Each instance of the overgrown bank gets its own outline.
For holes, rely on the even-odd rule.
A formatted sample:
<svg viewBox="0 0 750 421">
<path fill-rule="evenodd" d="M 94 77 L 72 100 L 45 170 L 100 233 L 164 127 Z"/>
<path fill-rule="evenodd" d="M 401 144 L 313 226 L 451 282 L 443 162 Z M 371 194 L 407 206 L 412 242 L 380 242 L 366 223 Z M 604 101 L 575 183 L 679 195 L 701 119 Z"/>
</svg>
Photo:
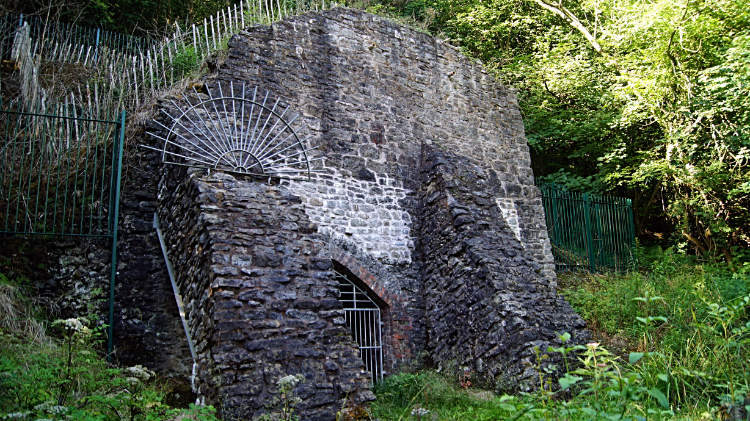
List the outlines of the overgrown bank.
<svg viewBox="0 0 750 421">
<path fill-rule="evenodd" d="M 668 250 L 653 249 L 643 260 L 648 270 L 623 276 L 568 274 L 561 277 L 562 291 L 594 332 L 595 341 L 584 346 L 541 350 L 528 364 L 541 368 L 537 391 L 529 394 L 495 396 L 491 391 L 483 391 L 471 381 L 471 372 L 441 373 L 431 371 L 398 374 L 378 385 L 374 414 L 382 420 L 416 419 L 434 419 L 446 420 L 547 419 L 716 419 L 744 419 L 750 400 L 750 280 L 749 274 L 732 272 L 721 266 L 697 263 L 693 258 Z M 568 367 L 545 366 L 545 354 L 564 353 L 568 355 Z M 568 374 L 555 381 L 549 374 L 561 367 Z"/>
<path fill-rule="evenodd" d="M 0 275 L 0 419 L 17 420 L 49 419 L 54 420 L 152 420 L 173 419 L 216 420 L 213 408 L 187 405 L 167 379 L 160 379 L 152 372 L 140 366 L 120 367 L 106 363 L 103 342 L 104 330 L 96 301 L 90 301 L 88 316 L 55 320 L 55 303 L 49 299 L 41 298 L 37 287 L 24 273 L 30 261 L 19 253 L 3 258 L 3 262 L 15 262 L 19 270 L 10 272 L 10 276 Z M 36 272 L 44 270 L 40 261 Z"/>
</svg>

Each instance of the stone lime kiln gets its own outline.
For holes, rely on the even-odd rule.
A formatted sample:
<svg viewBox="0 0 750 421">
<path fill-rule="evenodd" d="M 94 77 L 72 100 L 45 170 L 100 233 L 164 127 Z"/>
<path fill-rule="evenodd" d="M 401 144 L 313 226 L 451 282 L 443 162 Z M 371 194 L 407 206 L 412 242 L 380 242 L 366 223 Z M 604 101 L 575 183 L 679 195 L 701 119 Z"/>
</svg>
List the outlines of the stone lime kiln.
<svg viewBox="0 0 750 421">
<path fill-rule="evenodd" d="M 154 209 L 131 210 L 129 221 L 145 220 L 156 210 L 165 252 L 173 268 L 175 292 L 183 304 L 184 326 L 192 341 L 192 362 L 164 363 L 165 367 L 193 367 L 193 387 L 202 400 L 218 404 L 226 418 L 251 419 L 272 407 L 276 398 L 275 382 L 284 375 L 301 373 L 307 380 L 296 388 L 303 420 L 332 420 L 347 395 L 359 403 L 373 399 L 370 381 L 417 363 L 417 359 L 451 371 L 467 365 L 498 389 L 527 388 L 534 373 L 524 363 L 533 358 L 533 347 L 557 343 L 556 332 L 569 332 L 581 341 L 587 334 L 582 321 L 556 292 L 556 279 L 539 190 L 534 186 L 527 143 L 514 91 L 499 85 L 482 67 L 441 41 L 360 11 L 337 9 L 288 19 L 270 26 L 252 26 L 230 40 L 227 59 L 200 86 L 159 104 L 159 118 L 148 126 L 148 164 L 141 168 L 141 195 L 154 197 Z M 123 276 L 123 292 L 147 280 L 169 285 L 165 270 L 153 267 L 140 275 Z M 119 308 L 123 314 L 158 314 L 160 305 L 128 300 L 125 292 Z M 154 254 L 162 255 L 153 233 L 135 222 L 125 228 L 133 240 L 143 235 Z M 139 322 L 114 329 L 133 338 Z M 174 337 L 185 337 L 180 323 L 169 322 Z M 184 361 L 191 356 L 186 350 L 169 358 Z M 125 256 L 120 265 L 136 260 Z"/>
</svg>

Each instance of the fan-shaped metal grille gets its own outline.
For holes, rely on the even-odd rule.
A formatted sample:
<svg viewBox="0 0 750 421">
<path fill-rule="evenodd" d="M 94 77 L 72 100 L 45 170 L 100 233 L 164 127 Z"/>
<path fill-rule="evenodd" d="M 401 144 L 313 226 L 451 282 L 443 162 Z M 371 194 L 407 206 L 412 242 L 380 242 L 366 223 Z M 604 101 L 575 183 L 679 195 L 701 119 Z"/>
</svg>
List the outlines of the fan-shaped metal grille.
<svg viewBox="0 0 750 421">
<path fill-rule="evenodd" d="M 244 84 L 239 90 L 230 84 L 230 92 L 224 94 L 220 84 L 216 88 L 218 94 L 206 87 L 206 94 L 201 94 L 194 88 L 194 95 L 186 96 L 182 102 L 171 101 L 177 112 L 169 128 L 156 121 L 167 132 L 165 137 L 149 133 L 165 143 L 162 149 L 141 145 L 160 152 L 164 163 L 216 169 L 243 174 L 288 178 L 297 175 L 305 175 L 309 178 L 313 171 L 309 154 L 314 148 L 306 148 L 305 143 L 310 137 L 301 139 L 298 135 L 304 126 L 294 131 L 291 125 L 299 115 L 288 118 L 289 106 L 283 107 L 279 106 L 280 99 L 269 100 L 269 92 L 259 96 L 257 87 L 249 90 Z"/>
</svg>

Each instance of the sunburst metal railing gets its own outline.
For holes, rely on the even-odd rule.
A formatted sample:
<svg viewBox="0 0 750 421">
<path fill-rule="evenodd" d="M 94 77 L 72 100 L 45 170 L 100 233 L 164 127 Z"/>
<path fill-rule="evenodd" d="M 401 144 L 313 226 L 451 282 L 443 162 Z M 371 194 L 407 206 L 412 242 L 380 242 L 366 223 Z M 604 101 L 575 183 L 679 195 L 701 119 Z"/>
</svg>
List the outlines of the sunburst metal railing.
<svg viewBox="0 0 750 421">
<path fill-rule="evenodd" d="M 313 169 L 311 163 L 322 158 L 310 158 L 309 152 L 318 147 L 307 147 L 305 143 L 311 136 L 300 138 L 299 134 L 305 125 L 295 129 L 291 126 L 299 115 L 289 116 L 289 106 L 280 106 L 280 99 L 269 99 L 270 93 L 259 95 L 258 88 L 249 89 L 244 85 L 236 88 L 230 82 L 229 91 L 225 93 L 220 85 L 213 89 L 206 87 L 203 94 L 194 88 L 193 95 L 185 95 L 181 101 L 170 101 L 177 113 L 168 117 L 172 120 L 169 126 L 156 122 L 167 134 L 149 133 L 155 138 L 163 142 L 163 148 L 141 146 L 161 152 L 163 163 L 220 170 L 241 174 L 287 178 L 303 175 L 309 179 L 312 173 L 324 171 Z"/>
</svg>

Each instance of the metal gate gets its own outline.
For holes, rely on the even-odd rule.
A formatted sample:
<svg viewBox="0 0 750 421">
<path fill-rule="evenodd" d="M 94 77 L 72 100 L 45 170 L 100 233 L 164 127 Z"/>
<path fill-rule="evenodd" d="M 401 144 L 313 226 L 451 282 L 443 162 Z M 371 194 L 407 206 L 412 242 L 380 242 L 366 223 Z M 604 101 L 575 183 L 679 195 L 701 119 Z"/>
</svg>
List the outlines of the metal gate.
<svg viewBox="0 0 750 421">
<path fill-rule="evenodd" d="M 383 378 L 383 365 L 381 319 L 380 307 L 369 297 L 367 293 L 352 282 L 347 275 L 335 270 L 335 276 L 339 284 L 339 289 L 341 293 L 339 300 L 343 303 L 347 325 L 350 329 L 355 340 L 359 344 L 360 355 L 368 371 L 372 372 L 373 382 Z"/>
<path fill-rule="evenodd" d="M 636 268 L 635 237 L 631 200 L 627 198 L 604 196 L 565 191 L 552 184 L 540 183 L 548 233 L 551 243 L 557 271 L 584 270 L 591 272 L 605 272 L 612 271 L 622 273 Z"/>
</svg>

